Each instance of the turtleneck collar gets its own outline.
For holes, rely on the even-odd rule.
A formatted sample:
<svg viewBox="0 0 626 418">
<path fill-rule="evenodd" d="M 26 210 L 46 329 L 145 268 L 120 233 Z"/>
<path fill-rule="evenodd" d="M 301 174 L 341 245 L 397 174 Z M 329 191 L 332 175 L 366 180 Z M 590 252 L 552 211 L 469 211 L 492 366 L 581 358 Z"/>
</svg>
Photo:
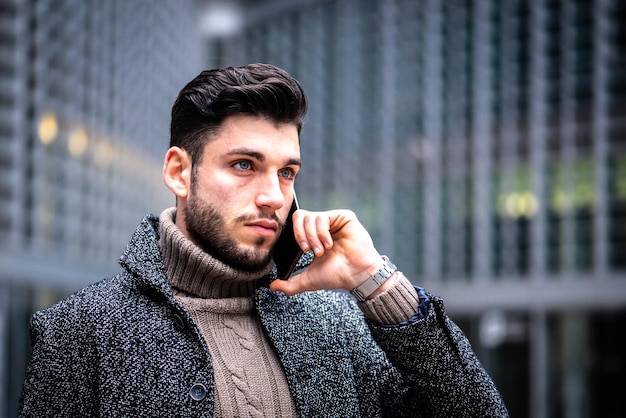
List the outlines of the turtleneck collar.
<svg viewBox="0 0 626 418">
<path fill-rule="evenodd" d="M 168 208 L 160 214 L 160 236 L 159 245 L 164 261 L 167 276 L 173 288 L 191 296 L 213 299 L 235 297 L 247 297 L 253 294 L 257 280 L 270 272 L 273 266 L 272 261 L 264 268 L 255 272 L 250 272 L 238 270 L 227 265 L 203 251 L 184 235 L 175 224 L 176 208 Z"/>
</svg>

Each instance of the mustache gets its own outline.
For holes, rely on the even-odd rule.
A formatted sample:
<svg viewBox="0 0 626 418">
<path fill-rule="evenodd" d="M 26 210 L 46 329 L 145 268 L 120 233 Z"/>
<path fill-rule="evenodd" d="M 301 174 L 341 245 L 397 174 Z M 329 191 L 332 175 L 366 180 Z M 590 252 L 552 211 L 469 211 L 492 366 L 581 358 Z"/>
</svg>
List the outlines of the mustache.
<svg viewBox="0 0 626 418">
<path fill-rule="evenodd" d="M 274 221 L 278 223 L 281 230 L 282 230 L 285 224 L 286 220 L 280 219 L 276 212 L 272 213 L 264 212 L 260 212 L 256 214 L 243 214 L 239 216 L 235 219 L 236 222 L 241 223 L 252 221 L 255 221 L 261 219 L 265 219 Z"/>
</svg>

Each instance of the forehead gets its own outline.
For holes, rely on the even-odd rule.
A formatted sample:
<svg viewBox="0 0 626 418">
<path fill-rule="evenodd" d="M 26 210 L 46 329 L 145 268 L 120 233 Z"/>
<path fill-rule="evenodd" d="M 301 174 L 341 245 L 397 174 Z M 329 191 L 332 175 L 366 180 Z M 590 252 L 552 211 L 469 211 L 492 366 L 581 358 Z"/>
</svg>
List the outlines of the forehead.
<svg viewBox="0 0 626 418">
<path fill-rule="evenodd" d="M 226 118 L 211 140 L 207 141 L 205 148 L 205 156 L 211 155 L 215 156 L 227 154 L 241 148 L 252 149 L 265 154 L 280 156 L 287 155 L 291 158 L 300 155 L 299 136 L 297 126 L 290 124 L 277 123 L 262 117 L 243 115 L 236 115 Z"/>
</svg>

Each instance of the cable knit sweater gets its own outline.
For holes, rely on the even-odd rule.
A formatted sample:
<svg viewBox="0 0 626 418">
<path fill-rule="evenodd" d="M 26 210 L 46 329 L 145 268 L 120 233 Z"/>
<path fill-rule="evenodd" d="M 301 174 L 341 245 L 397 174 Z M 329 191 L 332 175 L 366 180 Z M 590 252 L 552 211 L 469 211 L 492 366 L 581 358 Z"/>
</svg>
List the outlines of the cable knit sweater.
<svg viewBox="0 0 626 418">
<path fill-rule="evenodd" d="M 212 417 L 227 404 L 215 402 L 220 396 L 215 373 L 218 369 L 204 333 L 182 298 L 189 297 L 171 284 L 159 245 L 160 227 L 158 218 L 148 215 L 139 225 L 120 260 L 123 268 L 120 274 L 87 287 L 50 308 L 33 314 L 31 329 L 33 349 L 20 401 L 20 417 L 113 417 L 126 416 L 159 417 L 165 416 Z M 503 417 L 509 416 L 496 389 L 458 327 L 446 316 L 441 299 L 431 296 L 429 306 L 422 317 L 413 317 L 401 324 L 387 325 L 367 319 L 352 298 L 345 293 L 324 291 L 308 292 L 290 297 L 270 290 L 266 285 L 276 276 L 274 269 L 258 281 L 253 293 L 254 311 L 261 325 L 263 336 L 270 344 L 281 366 L 297 415 L 305 417 L 339 416 L 344 417 Z M 311 260 L 304 255 L 301 267 Z M 381 317 L 389 314 L 382 305 Z M 245 401 L 234 400 L 238 407 Z"/>
<path fill-rule="evenodd" d="M 263 332 L 262 327 L 254 311 L 253 297 L 256 279 L 268 273 L 272 265 L 258 272 L 244 272 L 231 268 L 207 254 L 185 237 L 174 224 L 174 210 L 166 210 L 160 217 L 161 238 L 159 242 L 168 278 L 172 285 L 174 296 L 190 313 L 208 346 L 213 365 L 215 382 L 215 417 L 233 417 L 248 416 L 253 417 L 272 416 L 279 417 L 296 416 L 295 406 L 289 394 L 289 388 L 277 356 Z"/>
</svg>

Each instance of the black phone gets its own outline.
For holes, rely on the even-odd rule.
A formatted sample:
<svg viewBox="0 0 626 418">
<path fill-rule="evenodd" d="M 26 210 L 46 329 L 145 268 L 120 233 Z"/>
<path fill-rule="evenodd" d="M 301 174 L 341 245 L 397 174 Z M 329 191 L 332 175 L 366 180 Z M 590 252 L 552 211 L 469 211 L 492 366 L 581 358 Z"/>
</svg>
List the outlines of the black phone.
<svg viewBox="0 0 626 418">
<path fill-rule="evenodd" d="M 293 213 L 300 208 L 295 194 L 294 192 L 294 199 L 283 230 L 273 249 L 273 257 L 277 268 L 278 278 L 284 280 L 288 279 L 292 275 L 296 265 L 303 253 L 294 236 L 292 217 Z"/>
</svg>

